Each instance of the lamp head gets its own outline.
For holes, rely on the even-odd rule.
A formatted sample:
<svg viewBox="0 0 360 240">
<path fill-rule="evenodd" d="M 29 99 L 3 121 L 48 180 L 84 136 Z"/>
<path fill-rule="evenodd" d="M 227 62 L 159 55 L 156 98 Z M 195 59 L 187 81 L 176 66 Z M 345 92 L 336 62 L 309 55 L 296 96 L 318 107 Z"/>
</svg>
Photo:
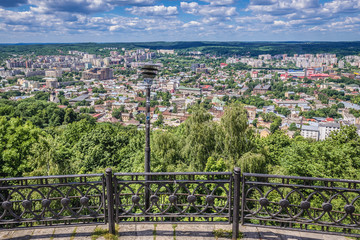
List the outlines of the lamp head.
<svg viewBox="0 0 360 240">
<path fill-rule="evenodd" d="M 141 68 L 141 74 L 143 77 L 146 83 L 151 85 L 153 80 L 156 76 L 158 71 L 158 65 L 152 64 L 148 63 L 150 64 L 146 64 L 142 67 Z"/>
<path fill-rule="evenodd" d="M 150 78 L 152 79 L 156 77 L 158 70 L 158 66 L 154 64 L 148 64 L 144 65 L 141 69 L 141 74 L 142 74 L 144 78 Z"/>
</svg>

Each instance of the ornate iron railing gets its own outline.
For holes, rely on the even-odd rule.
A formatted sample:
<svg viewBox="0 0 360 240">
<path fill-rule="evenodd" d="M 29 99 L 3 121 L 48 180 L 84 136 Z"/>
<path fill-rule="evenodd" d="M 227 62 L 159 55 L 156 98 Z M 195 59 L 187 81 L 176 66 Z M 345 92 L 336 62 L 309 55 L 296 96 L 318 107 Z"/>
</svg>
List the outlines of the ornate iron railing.
<svg viewBox="0 0 360 240">
<path fill-rule="evenodd" d="M 231 213 L 231 205 L 232 173 L 193 173 L 114 173 L 115 210 L 117 222 L 122 221 L 170 221 L 174 222 L 181 221 L 230 221 Z M 146 181 L 146 175 L 150 180 Z"/>
<path fill-rule="evenodd" d="M 55 225 L 61 223 L 84 223 L 96 221 L 105 221 L 105 183 L 103 174 L 89 174 L 85 175 L 76 175 L 54 176 L 35 177 L 13 178 L 0 179 L 0 228 L 25 227 L 47 225 Z"/>
<path fill-rule="evenodd" d="M 348 236 L 360 237 L 360 181 L 315 178 L 242 173 L 239 168 L 235 168 L 233 173 L 200 173 L 196 172 L 182 173 L 112 173 L 111 169 L 107 169 L 105 174 L 93 174 L 0 179 L 0 229 L 8 228 L 41 226 L 65 224 L 102 223 L 109 222 L 109 233 L 115 233 L 115 223 L 151 221 L 156 222 L 220 222 L 233 224 L 233 239 L 237 238 L 239 231 L 239 224 L 304 231 L 323 232 Z"/>
<path fill-rule="evenodd" d="M 255 174 L 243 173 L 242 178 L 242 182 L 241 223 L 247 225 L 256 225 L 287 228 L 295 230 L 318 231 L 323 231 L 331 233 L 339 233 L 351 236 L 359 237 L 360 229 L 360 181 L 329 179 L 306 177 L 281 176 L 275 175 Z"/>
</svg>

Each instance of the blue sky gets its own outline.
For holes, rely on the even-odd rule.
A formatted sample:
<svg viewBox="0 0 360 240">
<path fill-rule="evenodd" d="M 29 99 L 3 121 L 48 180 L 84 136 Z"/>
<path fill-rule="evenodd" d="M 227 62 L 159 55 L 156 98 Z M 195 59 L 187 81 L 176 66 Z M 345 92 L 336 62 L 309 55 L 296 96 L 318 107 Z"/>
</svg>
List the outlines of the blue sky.
<svg viewBox="0 0 360 240">
<path fill-rule="evenodd" d="M 360 41 L 360 0 L 199 0 L 195 1 L 177 0 L 162 1 L 158 0 L 0 0 L 0 43 L 65 42 L 121 42 L 144 41 Z"/>
</svg>

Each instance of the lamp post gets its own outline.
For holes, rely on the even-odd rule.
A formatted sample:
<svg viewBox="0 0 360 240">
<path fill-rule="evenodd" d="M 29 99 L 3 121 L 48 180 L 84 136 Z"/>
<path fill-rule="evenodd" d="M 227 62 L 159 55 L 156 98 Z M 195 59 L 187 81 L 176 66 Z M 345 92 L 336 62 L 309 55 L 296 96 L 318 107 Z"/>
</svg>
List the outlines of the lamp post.
<svg viewBox="0 0 360 240">
<path fill-rule="evenodd" d="M 146 173 L 151 172 L 150 165 L 150 89 L 153 82 L 153 80 L 156 76 L 158 69 L 157 70 L 157 65 L 151 64 L 145 64 L 141 69 L 141 73 L 143 76 L 146 89 L 146 123 L 145 121 L 146 126 L 146 130 L 145 149 L 145 171 Z"/>
<path fill-rule="evenodd" d="M 146 127 L 145 146 L 145 173 L 149 173 L 151 172 L 150 163 L 150 89 L 153 82 L 153 80 L 156 76 L 158 69 L 157 70 L 157 65 L 151 64 L 145 64 L 141 69 L 141 73 L 143 76 L 146 89 L 146 118 L 145 123 Z M 150 179 L 150 176 L 146 175 L 145 178 L 145 209 L 148 210 L 150 206 L 150 193 L 149 188 L 147 183 Z M 145 219 L 148 220 L 148 218 Z"/>
</svg>

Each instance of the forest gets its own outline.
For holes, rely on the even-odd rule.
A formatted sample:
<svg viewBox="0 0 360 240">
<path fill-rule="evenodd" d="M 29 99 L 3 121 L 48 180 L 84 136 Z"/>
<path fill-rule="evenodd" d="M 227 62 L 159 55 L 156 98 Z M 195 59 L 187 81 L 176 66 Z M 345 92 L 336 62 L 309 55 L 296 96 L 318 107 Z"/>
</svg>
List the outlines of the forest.
<svg viewBox="0 0 360 240">
<path fill-rule="evenodd" d="M 247 114 L 240 102 L 228 104 L 220 122 L 213 121 L 212 116 L 201 106 L 193 107 L 191 117 L 177 127 L 153 131 L 151 135 L 151 167 L 153 172 L 194 171 L 232 171 L 235 165 L 241 167 L 244 172 L 350 179 L 360 179 L 360 139 L 354 126 L 344 126 L 340 132 L 335 132 L 326 140 L 317 142 L 298 136 L 292 139 L 279 129 L 266 138 L 260 138 L 247 123 Z M 14 102 L 4 99 L 0 99 L 0 157 L 1 177 L 10 177 L 92 173 L 103 173 L 106 167 L 111 167 L 116 172 L 144 172 L 144 131 L 133 127 L 125 127 L 119 124 L 97 123 L 90 115 L 75 113 L 72 108 L 61 109 L 55 104 L 33 98 Z"/>
<path fill-rule="evenodd" d="M 299 54 L 333 53 L 341 56 L 358 54 L 360 51 L 360 42 L 217 42 L 205 41 L 203 42 L 146 42 L 124 43 L 74 43 L 52 44 L 0 44 L 0 60 L 5 59 L 12 55 L 56 55 L 67 54 L 69 50 L 76 51 L 82 51 L 103 56 L 108 55 L 111 50 L 103 48 L 125 48 L 129 50 L 140 48 L 148 48 L 153 50 L 162 49 L 175 49 L 180 55 L 192 51 L 200 51 L 205 54 L 210 54 L 220 56 L 232 56 L 236 55 L 241 56 L 257 56 L 261 54 L 269 54 L 273 55 L 282 54 L 290 54 L 288 55 Z"/>
</svg>

